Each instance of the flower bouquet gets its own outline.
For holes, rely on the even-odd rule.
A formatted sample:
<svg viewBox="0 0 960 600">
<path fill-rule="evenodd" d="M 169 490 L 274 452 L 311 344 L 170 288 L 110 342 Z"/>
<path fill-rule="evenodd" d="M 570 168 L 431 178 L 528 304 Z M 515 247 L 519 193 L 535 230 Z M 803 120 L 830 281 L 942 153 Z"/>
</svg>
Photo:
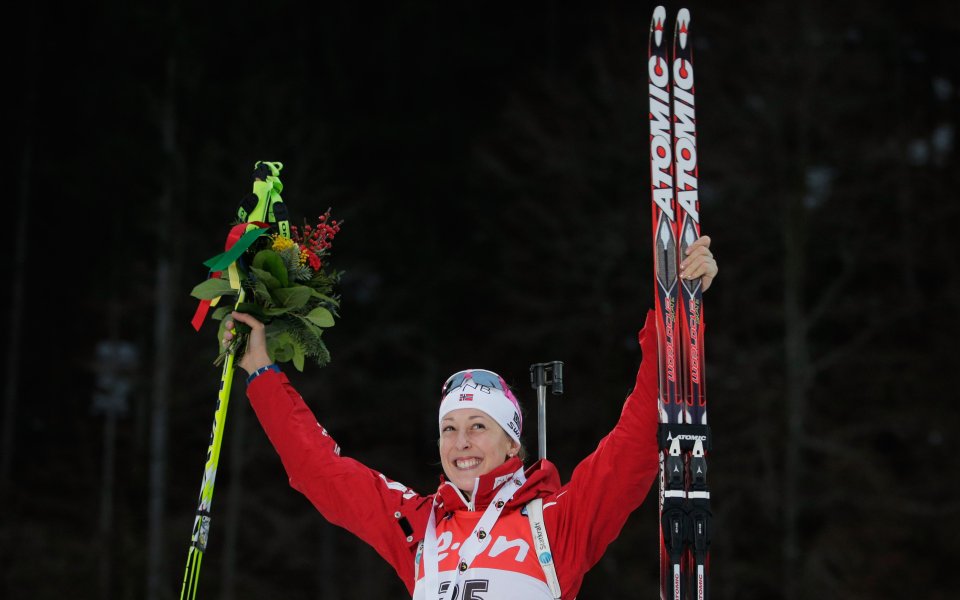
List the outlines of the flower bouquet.
<svg viewBox="0 0 960 600">
<path fill-rule="evenodd" d="M 272 232 L 267 223 L 251 222 L 246 228 L 246 233 L 236 246 L 247 245 L 240 254 L 230 260 L 229 270 L 213 271 L 208 279 L 193 288 L 191 295 L 214 307 L 222 296 L 233 296 L 237 304 L 216 308 L 211 317 L 221 322 L 217 339 L 222 340 L 224 319 L 233 310 L 250 314 L 265 324 L 268 353 L 276 363 L 290 362 L 302 372 L 306 358 L 313 359 L 320 367 L 329 363 L 330 355 L 322 338 L 324 329 L 332 327 L 338 314 L 339 299 L 334 290 L 342 274 L 327 265 L 334 239 L 342 223 L 332 219 L 329 208 L 313 225 L 304 221 L 303 228 L 289 227 L 290 237 Z M 222 349 L 215 362 L 220 365 L 231 352 L 239 359 L 246 347 L 248 327 L 236 322 L 237 333 L 229 347 Z M 206 261 L 209 266 L 228 253 Z M 234 228 L 245 229 L 242 222 Z"/>
</svg>

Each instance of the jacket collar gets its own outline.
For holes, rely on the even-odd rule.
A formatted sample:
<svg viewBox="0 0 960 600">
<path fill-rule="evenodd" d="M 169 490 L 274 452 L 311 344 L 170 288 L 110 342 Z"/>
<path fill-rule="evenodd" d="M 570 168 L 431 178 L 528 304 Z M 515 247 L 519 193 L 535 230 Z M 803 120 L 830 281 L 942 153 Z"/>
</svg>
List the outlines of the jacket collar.
<svg viewBox="0 0 960 600">
<path fill-rule="evenodd" d="M 482 511 L 492 502 L 498 490 L 523 463 L 515 456 L 491 471 L 475 479 L 471 501 L 467 500 L 464 494 L 451 482 L 447 481 L 445 477 L 441 476 L 441 482 L 436 498 L 438 517 L 460 510 Z M 527 480 L 507 506 L 524 504 L 536 497 L 548 495 L 560 488 L 559 475 L 554 465 L 545 459 L 537 462 L 525 471 Z"/>
</svg>

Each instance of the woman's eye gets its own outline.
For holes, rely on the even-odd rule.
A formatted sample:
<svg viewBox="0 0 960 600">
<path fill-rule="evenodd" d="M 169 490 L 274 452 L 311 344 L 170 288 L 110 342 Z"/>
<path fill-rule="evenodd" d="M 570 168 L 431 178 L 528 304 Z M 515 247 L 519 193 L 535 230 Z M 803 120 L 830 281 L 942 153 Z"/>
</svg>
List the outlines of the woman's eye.
<svg viewBox="0 0 960 600">
<path fill-rule="evenodd" d="M 484 429 L 486 428 L 484 424 L 480 423 L 475 423 L 473 426 L 474 429 Z"/>
</svg>

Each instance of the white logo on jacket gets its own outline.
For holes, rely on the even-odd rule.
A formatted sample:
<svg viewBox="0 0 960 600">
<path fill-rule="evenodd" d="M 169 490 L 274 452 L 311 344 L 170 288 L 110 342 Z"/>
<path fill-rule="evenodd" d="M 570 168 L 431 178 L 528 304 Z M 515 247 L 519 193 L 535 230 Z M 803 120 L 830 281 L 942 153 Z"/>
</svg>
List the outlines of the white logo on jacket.
<svg viewBox="0 0 960 600">
<path fill-rule="evenodd" d="M 408 488 L 404 485 L 398 482 L 392 481 L 386 478 L 382 473 L 378 473 L 379 476 L 384 482 L 389 489 L 401 492 L 404 499 L 407 500 L 411 499 L 416 496 L 416 492 Z"/>
<path fill-rule="evenodd" d="M 513 559 L 517 562 L 523 562 L 530 548 L 529 544 L 521 538 L 511 540 L 504 535 L 497 536 L 491 547 L 492 536 L 487 537 L 482 544 L 477 556 L 483 555 L 485 553 L 492 558 L 496 557 L 511 549 L 516 549 L 517 552 Z M 460 549 L 461 543 L 452 543 L 453 539 L 453 532 L 447 531 L 439 535 L 437 548 L 439 561 L 444 560 L 448 555 L 447 550 L 454 551 Z"/>
</svg>

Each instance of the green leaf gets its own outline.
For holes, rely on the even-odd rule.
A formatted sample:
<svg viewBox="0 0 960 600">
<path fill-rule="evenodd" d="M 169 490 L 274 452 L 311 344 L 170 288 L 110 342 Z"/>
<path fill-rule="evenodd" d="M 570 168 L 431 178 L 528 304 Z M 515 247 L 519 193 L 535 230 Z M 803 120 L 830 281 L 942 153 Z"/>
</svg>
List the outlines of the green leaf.
<svg viewBox="0 0 960 600">
<path fill-rule="evenodd" d="M 280 288 L 272 290 L 272 296 L 276 299 L 277 303 L 285 307 L 293 309 L 300 308 L 306 305 L 311 296 L 309 288 L 299 285 L 297 286 Z"/>
<path fill-rule="evenodd" d="M 303 346 L 297 342 L 292 345 L 294 346 L 293 363 L 295 367 L 298 371 L 302 372 L 304 368 L 304 358 L 305 358 Z"/>
<path fill-rule="evenodd" d="M 223 318 L 229 315 L 233 310 L 233 306 L 220 306 L 212 313 L 211 318 L 215 320 L 223 320 Z"/>
<path fill-rule="evenodd" d="M 274 250 L 265 249 L 257 253 L 254 258 L 252 264 L 257 269 L 266 270 L 280 283 L 280 287 L 285 287 L 289 286 L 289 280 L 287 268 L 281 257 Z"/>
<path fill-rule="evenodd" d="M 328 309 L 321 307 L 317 307 L 310 312 L 306 317 L 309 321 L 318 326 L 326 328 L 334 326 L 334 319 L 332 314 Z"/>
<path fill-rule="evenodd" d="M 211 300 L 220 296 L 227 295 L 236 295 L 238 290 L 231 288 L 229 281 L 218 278 L 210 278 L 194 287 L 191 292 L 191 296 L 203 300 Z"/>
<path fill-rule="evenodd" d="M 285 331 L 275 336 L 268 336 L 268 352 L 275 362 L 289 362 L 293 357 L 295 352 L 293 339 L 289 333 Z"/>
<path fill-rule="evenodd" d="M 302 322 L 305 334 L 310 336 L 315 339 L 319 339 L 323 333 L 323 329 L 313 323 L 305 317 L 299 317 L 300 321 Z"/>
<path fill-rule="evenodd" d="M 313 296 L 327 302 L 333 306 L 339 307 L 339 301 L 331 297 L 321 293 L 315 290 L 310 290 Z"/>
<path fill-rule="evenodd" d="M 288 313 L 293 309 L 286 307 L 272 307 L 263 309 L 263 314 L 270 316 L 280 316 Z"/>
<path fill-rule="evenodd" d="M 288 332 L 292 329 L 291 324 L 287 319 L 277 319 L 271 321 L 266 328 L 266 334 L 268 338 L 272 335 L 277 336 L 285 332 Z"/>
<path fill-rule="evenodd" d="M 282 287 L 287 287 L 269 271 L 255 267 L 251 267 L 250 270 L 256 278 L 257 282 L 262 282 L 270 290 L 281 288 Z"/>
<path fill-rule="evenodd" d="M 259 278 L 253 285 L 254 299 L 259 306 L 270 307 L 274 304 L 273 299 L 267 287 Z"/>
<path fill-rule="evenodd" d="M 324 330 L 313 323 L 305 317 L 300 315 L 291 315 L 296 318 L 299 325 L 298 332 L 298 337 L 304 348 L 305 354 L 309 356 L 313 354 L 311 347 L 321 342 L 320 341 Z"/>
</svg>

